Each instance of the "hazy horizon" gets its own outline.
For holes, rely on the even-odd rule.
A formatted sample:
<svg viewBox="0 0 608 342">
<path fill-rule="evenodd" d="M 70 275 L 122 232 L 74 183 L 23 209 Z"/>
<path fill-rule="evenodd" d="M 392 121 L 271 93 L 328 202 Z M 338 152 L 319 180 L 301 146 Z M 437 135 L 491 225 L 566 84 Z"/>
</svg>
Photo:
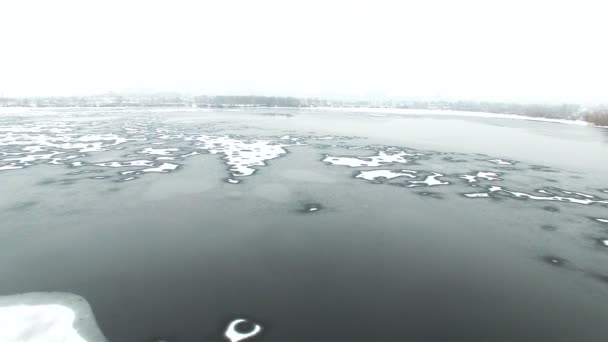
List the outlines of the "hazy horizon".
<svg viewBox="0 0 608 342">
<path fill-rule="evenodd" d="M 4 53 L 0 55 L 0 96 L 64 96 L 135 92 L 176 92 L 189 94 L 283 96 L 363 99 L 410 98 L 457 100 L 594 104 L 608 102 L 600 82 L 608 78 L 608 47 L 602 43 L 608 24 L 602 17 L 606 6 L 601 1 L 467 1 L 455 2 L 444 0 L 420 2 L 404 1 L 324 1 L 288 2 L 275 0 L 253 1 L 236 0 L 216 2 L 206 1 L 110 1 L 98 2 L 26 0 L 0 3 L 0 30 L 5 33 L 3 40 Z"/>
</svg>

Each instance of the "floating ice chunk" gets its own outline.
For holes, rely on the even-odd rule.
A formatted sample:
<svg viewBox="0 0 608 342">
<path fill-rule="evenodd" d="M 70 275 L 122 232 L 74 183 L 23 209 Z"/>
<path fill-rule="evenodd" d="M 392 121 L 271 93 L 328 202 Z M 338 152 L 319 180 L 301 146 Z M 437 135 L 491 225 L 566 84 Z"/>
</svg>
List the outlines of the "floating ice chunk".
<svg viewBox="0 0 608 342">
<path fill-rule="evenodd" d="M 153 161 L 145 160 L 134 160 L 132 161 L 128 161 L 122 162 L 116 161 L 100 163 L 93 164 L 97 166 L 108 167 L 116 168 L 125 167 L 141 166 L 146 167 L 153 166 L 154 162 Z"/>
<path fill-rule="evenodd" d="M 129 177 L 122 179 L 122 181 L 130 181 L 135 179 L 137 177 Z"/>
<path fill-rule="evenodd" d="M 240 180 L 232 179 L 228 178 L 230 179 L 225 180 L 229 183 L 232 184 L 236 184 L 240 183 Z"/>
<path fill-rule="evenodd" d="M 195 151 L 192 152 L 187 154 L 181 155 L 182 158 L 186 158 L 192 156 L 200 154 L 199 152 Z"/>
<path fill-rule="evenodd" d="M 372 181 L 374 181 L 378 178 L 382 178 L 391 179 L 399 177 L 403 177 L 416 178 L 416 176 L 411 174 L 417 171 L 407 170 L 401 170 L 397 171 L 389 170 L 374 170 L 370 171 L 361 171 L 355 178 L 360 178 Z"/>
<path fill-rule="evenodd" d="M 208 151 L 212 154 L 223 154 L 225 162 L 228 166 L 233 176 L 251 176 L 256 170 L 253 166 L 262 166 L 266 165 L 265 161 L 275 159 L 288 152 L 283 148 L 290 145 L 278 144 L 268 140 L 242 140 L 236 139 L 226 136 L 201 136 L 193 139 L 200 141 L 200 148 Z"/>
<path fill-rule="evenodd" d="M 517 192 L 502 190 L 518 198 L 525 198 L 534 200 L 545 201 L 553 201 L 566 202 L 586 205 L 596 203 L 604 204 L 608 204 L 608 201 L 604 200 L 605 201 L 586 199 L 580 199 L 567 197 L 557 196 L 537 196 L 521 192 Z"/>
<path fill-rule="evenodd" d="M 62 152 L 55 152 L 57 151 L 46 154 L 32 155 L 21 156 L 23 157 L 9 158 L 3 160 L 6 161 L 14 161 L 21 164 L 24 164 L 32 162 L 39 160 L 49 160 L 53 158 L 55 156 L 59 154 L 62 154 Z"/>
<path fill-rule="evenodd" d="M 156 148 L 144 148 L 144 149 L 139 152 L 139 153 L 143 154 L 162 155 L 171 155 L 173 151 L 174 152 L 179 151 L 179 149 L 177 148 L 156 149 L 154 149 Z"/>
<path fill-rule="evenodd" d="M 16 295 L 0 297 L 0 341 L 5 342 L 101 342 L 106 340 L 98 327 L 89 305 L 82 297 L 65 293 L 29 293 Z"/>
<path fill-rule="evenodd" d="M 463 195 L 469 198 L 488 198 L 490 197 L 489 193 L 472 193 L 468 194 L 465 194 Z"/>
<path fill-rule="evenodd" d="M 229 323 L 228 327 L 226 329 L 225 333 L 225 337 L 229 339 L 230 342 L 239 342 L 254 336 L 258 334 L 262 331 L 262 327 L 258 324 L 252 323 L 247 320 L 243 319 L 236 319 Z M 237 330 L 237 326 L 241 324 L 252 324 L 252 329 L 248 332 L 241 332 Z"/>
<path fill-rule="evenodd" d="M 595 198 L 595 196 L 582 193 L 578 192 L 575 192 L 567 191 L 564 190 L 560 192 L 571 195 L 575 195 L 591 199 Z"/>
<path fill-rule="evenodd" d="M 361 167 L 375 167 L 387 164 L 394 163 L 400 163 L 405 164 L 409 161 L 403 157 L 408 156 L 412 156 L 414 155 L 404 152 L 399 152 L 391 154 L 388 154 L 382 151 L 380 151 L 377 156 L 365 157 L 334 157 L 327 155 L 322 161 L 338 166 Z"/>
<path fill-rule="evenodd" d="M 604 219 L 598 218 L 595 220 L 602 223 L 608 223 L 608 219 Z"/>
<path fill-rule="evenodd" d="M 168 163 L 163 163 L 163 164 L 157 167 L 148 168 L 141 170 L 141 171 L 145 173 L 149 172 L 153 172 L 166 173 L 174 170 L 178 168 L 180 166 L 179 165 Z"/>
<path fill-rule="evenodd" d="M 608 239 L 604 240 L 602 240 L 602 244 L 607 247 L 608 247 Z"/>
<path fill-rule="evenodd" d="M 1 166 L 0 167 L 0 171 L 4 171 L 11 170 L 21 169 L 25 167 L 23 166 L 19 166 L 14 163 L 12 163 L 7 165 Z"/>
<path fill-rule="evenodd" d="M 78 167 L 83 165 L 83 162 L 78 161 L 76 162 L 72 162 L 71 165 L 75 167 Z"/>
<path fill-rule="evenodd" d="M 473 183 L 478 181 L 478 179 L 495 180 L 499 180 L 498 175 L 498 174 L 491 172 L 477 172 L 477 174 L 475 175 L 464 175 L 459 178 L 466 179 L 469 183 Z"/>
<path fill-rule="evenodd" d="M 434 174 L 427 176 L 424 180 L 418 181 L 409 181 L 407 182 L 411 184 L 410 187 L 415 187 L 419 185 L 417 184 L 423 184 L 427 186 L 447 185 L 451 184 L 449 182 L 445 182 L 438 179 L 438 177 L 442 177 L 445 175 L 435 172 L 432 173 Z"/>
<path fill-rule="evenodd" d="M 514 163 L 512 162 L 500 159 L 491 159 L 493 160 L 488 160 L 488 161 L 498 165 L 513 165 Z"/>
</svg>

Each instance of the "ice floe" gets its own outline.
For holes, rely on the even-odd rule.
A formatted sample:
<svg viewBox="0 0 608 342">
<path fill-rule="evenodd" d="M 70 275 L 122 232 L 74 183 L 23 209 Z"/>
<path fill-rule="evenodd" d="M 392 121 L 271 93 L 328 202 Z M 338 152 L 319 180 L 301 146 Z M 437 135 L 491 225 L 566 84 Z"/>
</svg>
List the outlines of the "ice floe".
<svg viewBox="0 0 608 342">
<path fill-rule="evenodd" d="M 581 198 L 566 197 L 562 196 L 554 195 L 547 191 L 542 189 L 538 190 L 537 192 L 548 195 L 549 196 L 539 196 L 523 192 L 515 191 L 511 191 L 499 186 L 491 186 L 486 193 L 465 194 L 466 197 L 491 197 L 490 194 L 497 192 L 516 198 L 527 199 L 539 201 L 552 201 L 570 203 L 586 205 L 595 204 L 608 204 L 608 200 L 600 200 L 602 199 L 595 200 L 588 198 L 581 199 Z M 482 195 L 487 193 L 487 196 Z"/>
<path fill-rule="evenodd" d="M 490 197 L 489 193 L 468 193 L 463 195 L 469 198 L 488 198 Z"/>
<path fill-rule="evenodd" d="M 410 187 L 414 187 L 422 185 L 431 186 L 444 185 L 448 185 L 451 183 L 443 181 L 442 181 L 437 178 L 440 177 L 444 177 L 444 175 L 440 173 L 434 172 L 432 173 L 434 174 L 427 176 L 424 180 L 414 181 L 408 181 Z"/>
<path fill-rule="evenodd" d="M 388 164 L 396 163 L 407 164 L 409 161 L 403 157 L 415 155 L 405 152 L 387 153 L 383 151 L 379 151 L 377 156 L 363 157 L 335 157 L 327 155 L 325 157 L 322 161 L 337 166 L 360 167 L 376 167 Z"/>
<path fill-rule="evenodd" d="M 596 221 L 603 223 L 608 223 L 608 219 L 606 219 L 596 218 Z"/>
<path fill-rule="evenodd" d="M 513 162 L 500 159 L 492 159 L 487 161 L 499 165 L 514 165 L 514 163 Z"/>
<path fill-rule="evenodd" d="M 477 172 L 477 174 L 475 175 L 464 175 L 459 178 L 461 178 L 466 180 L 470 183 L 478 182 L 479 179 L 483 179 L 492 181 L 495 180 L 500 180 L 498 177 L 499 175 L 495 173 L 491 172 Z"/>
<path fill-rule="evenodd" d="M 143 154 L 158 155 L 165 156 L 172 155 L 173 152 L 176 152 L 180 150 L 177 148 L 167 148 L 163 149 L 147 148 L 143 148 L 139 153 Z"/>
<path fill-rule="evenodd" d="M 5 342 L 101 342 L 106 340 L 97 325 L 92 310 L 84 298 L 73 294 L 47 292 L 49 293 L 29 293 L 0 297 L 0 341 Z"/>
<path fill-rule="evenodd" d="M 245 319 L 235 319 L 229 323 L 226 329 L 224 334 L 227 339 L 231 342 L 239 342 L 257 335 L 262 331 L 262 327 Z M 250 328 L 249 331 L 245 332 L 240 331 L 239 325 L 247 325 L 248 328 Z"/>
<path fill-rule="evenodd" d="M 98 166 L 115 168 L 128 167 L 149 167 L 154 165 L 154 161 L 144 160 L 134 160 L 132 161 L 126 161 L 122 162 L 114 161 L 110 162 L 98 163 L 92 164 Z"/>
<path fill-rule="evenodd" d="M 140 171 L 144 173 L 153 172 L 164 173 L 169 172 L 175 170 L 180 166 L 175 164 L 169 163 L 164 163 L 160 165 L 161 166 L 148 168 L 142 170 Z"/>
<path fill-rule="evenodd" d="M 13 163 L 11 164 L 0 166 L 0 171 L 15 170 L 24 168 L 24 166 L 19 166 L 15 164 L 17 163 Z"/>
<path fill-rule="evenodd" d="M 222 154 L 226 164 L 229 166 L 229 170 L 234 177 L 245 176 L 249 176 L 256 172 L 255 166 L 265 166 L 267 160 L 275 159 L 288 152 L 283 148 L 290 145 L 277 143 L 271 140 L 250 140 L 238 139 L 227 136 L 201 136 L 194 138 L 198 143 L 198 148 L 205 150 L 212 154 Z"/>
<path fill-rule="evenodd" d="M 396 171 L 392 170 L 374 170 L 370 171 L 361 171 L 355 178 L 360 178 L 372 181 L 379 179 L 377 178 L 393 179 L 399 177 L 403 177 L 416 178 L 415 173 L 417 171 L 407 170 L 400 170 Z"/>
</svg>

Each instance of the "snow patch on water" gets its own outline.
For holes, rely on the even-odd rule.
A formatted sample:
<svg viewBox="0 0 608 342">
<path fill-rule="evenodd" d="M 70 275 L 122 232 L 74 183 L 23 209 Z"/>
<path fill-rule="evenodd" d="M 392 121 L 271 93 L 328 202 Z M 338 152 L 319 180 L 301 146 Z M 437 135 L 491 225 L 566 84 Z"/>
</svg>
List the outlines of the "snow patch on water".
<svg viewBox="0 0 608 342">
<path fill-rule="evenodd" d="M 463 195 L 469 198 L 488 198 L 491 196 L 487 193 L 468 193 Z"/>
<path fill-rule="evenodd" d="M 491 172 L 477 172 L 477 174 L 475 175 L 464 175 L 459 178 L 461 178 L 466 180 L 470 183 L 478 182 L 480 180 L 478 179 L 492 180 L 490 181 L 497 180 L 501 180 L 498 178 L 498 174 Z"/>
<path fill-rule="evenodd" d="M 98 327 L 91 309 L 85 299 L 77 295 L 65 293 L 51 293 L 29 293 L 0 297 L 0 341 L 5 342 L 101 342 L 106 340 Z"/>
<path fill-rule="evenodd" d="M 265 166 L 267 160 L 275 159 L 288 152 L 283 148 L 291 145 L 276 143 L 270 140 L 241 140 L 225 136 L 201 136 L 193 139 L 198 141 L 199 149 L 207 150 L 210 154 L 223 154 L 225 162 L 229 167 L 229 170 L 234 177 L 251 176 L 256 170 L 255 166 Z"/>
<path fill-rule="evenodd" d="M 180 150 L 177 148 L 156 149 L 154 149 L 156 148 L 145 148 L 138 153 L 142 154 L 159 155 L 163 156 L 172 155 L 172 152 L 176 152 Z"/>
<path fill-rule="evenodd" d="M 411 174 L 417 171 L 407 170 L 401 170 L 397 171 L 391 170 L 374 170 L 370 171 L 361 171 L 355 178 L 360 178 L 368 180 L 373 181 L 377 180 L 378 178 L 393 179 L 399 177 L 403 177 L 416 178 L 416 176 Z"/>
<path fill-rule="evenodd" d="M 153 166 L 154 162 L 153 161 L 145 160 L 134 160 L 132 161 L 117 162 L 117 161 L 92 164 L 98 166 L 115 168 L 128 167 L 146 167 Z"/>
<path fill-rule="evenodd" d="M 153 172 L 166 173 L 175 170 L 180 166 L 175 164 L 169 163 L 164 163 L 157 167 L 147 168 L 140 171 L 144 173 Z"/>
<path fill-rule="evenodd" d="M 337 166 L 360 167 L 378 167 L 386 164 L 397 163 L 407 164 L 409 161 L 403 157 L 415 155 L 405 152 L 388 153 L 381 151 L 376 156 L 366 157 L 335 157 L 327 155 L 322 161 Z"/>
<path fill-rule="evenodd" d="M 21 169 L 25 167 L 23 166 L 19 166 L 15 164 L 17 163 L 10 163 L 12 164 L 1 166 L 0 167 L 0 171 L 4 171 L 11 170 Z"/>
<path fill-rule="evenodd" d="M 448 185 L 451 183 L 443 181 L 442 181 L 437 178 L 440 177 L 444 177 L 444 175 L 440 173 L 434 172 L 432 173 L 434 174 L 427 176 L 424 180 L 416 181 L 409 181 L 407 182 L 411 184 L 410 187 L 415 187 L 421 185 L 431 186 L 444 185 Z"/>
<path fill-rule="evenodd" d="M 499 165 L 514 165 L 514 163 L 513 162 L 500 159 L 492 159 L 487 161 Z"/>
</svg>

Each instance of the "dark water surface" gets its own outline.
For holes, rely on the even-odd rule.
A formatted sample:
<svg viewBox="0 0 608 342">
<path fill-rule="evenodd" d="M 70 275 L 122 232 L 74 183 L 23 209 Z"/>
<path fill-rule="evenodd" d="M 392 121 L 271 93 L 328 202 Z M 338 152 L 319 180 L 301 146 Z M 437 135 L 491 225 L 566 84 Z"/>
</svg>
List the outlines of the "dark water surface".
<svg viewBox="0 0 608 342">
<path fill-rule="evenodd" d="M 4 110 L 0 119 L 0 295 L 58 290 L 81 295 L 90 303 L 101 330 L 110 341 L 223 341 L 226 324 L 242 317 L 260 325 L 263 331 L 246 341 L 606 341 L 608 334 L 608 131 L 597 128 L 524 121 L 464 118 L 375 116 L 275 109 L 234 111 L 123 109 Z"/>
</svg>

